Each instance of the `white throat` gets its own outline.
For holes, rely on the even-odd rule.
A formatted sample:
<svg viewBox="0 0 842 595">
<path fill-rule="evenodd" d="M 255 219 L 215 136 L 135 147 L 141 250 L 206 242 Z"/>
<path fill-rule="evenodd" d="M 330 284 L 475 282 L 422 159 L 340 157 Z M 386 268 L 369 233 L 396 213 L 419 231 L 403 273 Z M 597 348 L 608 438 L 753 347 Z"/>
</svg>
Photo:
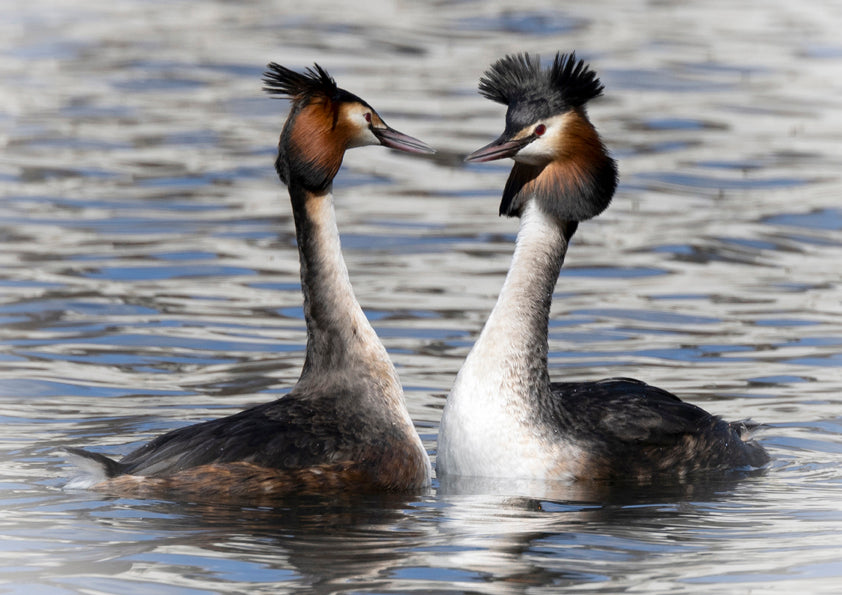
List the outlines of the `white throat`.
<svg viewBox="0 0 842 595">
<path fill-rule="evenodd" d="M 351 396 L 343 406 L 367 412 L 367 416 L 386 432 L 410 440 L 426 462 L 428 479 L 431 474 L 430 463 L 405 404 L 401 383 L 387 352 L 365 315 L 353 292 L 346 265 L 342 255 L 332 196 L 328 194 L 309 196 L 303 205 L 303 212 L 296 213 L 297 234 L 301 259 L 301 276 L 308 335 L 305 365 L 295 389 L 300 394 Z"/>
<path fill-rule="evenodd" d="M 530 200 L 521 215 L 521 225 L 511 266 L 498 299 L 477 341 L 459 372 L 445 406 L 439 436 L 438 467 L 439 473 L 490 477 L 511 475 L 516 466 L 520 477 L 544 478 L 548 474 L 546 453 L 540 453 L 541 441 L 534 433 L 536 402 L 550 392 L 547 365 L 547 331 L 551 299 L 566 249 L 563 226 L 542 211 Z"/>
<path fill-rule="evenodd" d="M 299 248 L 301 256 L 301 279 L 305 302 L 304 306 L 308 332 L 307 355 L 301 381 L 322 381 L 328 373 L 334 376 L 343 371 L 359 375 L 367 373 L 373 375 L 377 383 L 383 383 L 387 392 L 402 396 L 402 389 L 388 354 L 365 315 L 355 296 L 341 250 L 340 239 L 336 221 L 332 195 L 328 194 L 310 197 L 302 207 L 305 212 L 297 216 Z"/>
</svg>

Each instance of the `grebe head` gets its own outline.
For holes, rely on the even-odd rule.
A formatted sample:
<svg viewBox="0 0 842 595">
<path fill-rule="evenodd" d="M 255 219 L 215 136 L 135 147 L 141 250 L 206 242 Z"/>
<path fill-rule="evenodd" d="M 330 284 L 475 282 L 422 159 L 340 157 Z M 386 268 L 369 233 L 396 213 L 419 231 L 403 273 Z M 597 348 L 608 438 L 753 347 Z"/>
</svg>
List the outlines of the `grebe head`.
<svg viewBox="0 0 842 595">
<path fill-rule="evenodd" d="M 329 187 L 341 164 L 346 149 L 370 145 L 381 145 L 410 153 L 434 153 L 433 149 L 421 141 L 397 131 L 387 125 L 375 110 L 363 99 L 337 86 L 333 78 L 317 64 L 301 73 L 271 62 L 263 78 L 265 90 L 271 94 L 291 98 L 292 106 L 280 138 L 276 169 L 284 183 L 289 184 L 294 179 L 309 190 L 323 191 Z"/>
<path fill-rule="evenodd" d="M 507 56 L 499 60 L 486 71 L 479 84 L 480 93 L 491 100 L 508 106 L 504 133 L 491 143 L 473 152 L 465 160 L 469 162 L 482 162 L 511 157 L 516 163 L 504 192 L 500 213 L 510 216 L 519 216 L 527 200 L 534 197 L 544 210 L 565 221 L 580 221 L 596 216 L 608 206 L 617 184 L 616 164 L 607 153 L 585 110 L 586 103 L 602 94 L 604 88 L 593 70 L 581 60 L 576 60 L 575 52 L 570 54 L 557 53 L 550 67 L 542 70 L 539 57 L 525 53 Z"/>
</svg>

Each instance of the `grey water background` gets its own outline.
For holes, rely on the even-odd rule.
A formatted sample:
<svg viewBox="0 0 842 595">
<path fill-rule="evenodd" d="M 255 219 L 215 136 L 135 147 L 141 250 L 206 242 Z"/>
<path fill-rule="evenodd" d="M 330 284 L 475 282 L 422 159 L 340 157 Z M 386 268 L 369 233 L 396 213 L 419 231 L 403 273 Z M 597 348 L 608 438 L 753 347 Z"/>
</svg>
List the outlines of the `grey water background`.
<svg viewBox="0 0 842 595">
<path fill-rule="evenodd" d="M 842 590 L 842 233 L 842 39 L 842 6 L 835 2 L 766 0 L 541 2 L 368 0 L 364 3 L 278 1 L 33 0 L 2 5 L 0 13 L 0 592 L 27 594 L 102 593 L 836 593 Z M 461 158 L 502 131 L 503 109 L 476 94 L 477 79 L 490 63 L 508 52 L 575 50 L 595 66 L 608 90 L 589 112 L 620 164 L 622 184 L 611 208 L 579 230 L 557 288 L 550 333 L 552 377 L 584 380 L 625 374 L 662 386 L 728 419 L 750 418 L 767 424 L 758 437 L 775 459 L 763 475 L 603 496 L 513 482 L 397 498 L 369 498 L 350 503 L 309 501 L 266 509 L 109 498 L 61 489 L 73 472 L 55 451 L 66 444 L 120 456 L 162 432 L 275 398 L 298 378 L 305 336 L 290 207 L 271 165 L 287 105 L 262 94 L 259 79 L 267 61 L 302 69 L 318 60 L 344 87 L 366 98 L 390 124 L 439 148 L 435 157 L 419 158 L 372 147 L 349 152 L 335 188 L 344 252 L 359 299 L 398 366 L 413 419 L 432 455 L 444 396 L 496 297 L 510 259 L 517 223 L 495 215 L 509 163 L 466 165 Z"/>
</svg>

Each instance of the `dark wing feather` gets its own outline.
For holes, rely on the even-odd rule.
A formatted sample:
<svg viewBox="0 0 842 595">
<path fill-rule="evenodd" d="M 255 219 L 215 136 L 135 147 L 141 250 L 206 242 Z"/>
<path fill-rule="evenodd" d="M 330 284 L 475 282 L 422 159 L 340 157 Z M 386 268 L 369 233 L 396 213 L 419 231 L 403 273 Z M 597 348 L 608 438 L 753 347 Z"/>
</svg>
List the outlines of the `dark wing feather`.
<svg viewBox="0 0 842 595">
<path fill-rule="evenodd" d="M 624 378 L 613 378 L 594 382 L 578 383 L 553 383 L 551 387 L 554 396 L 559 403 L 563 402 L 567 415 L 576 417 L 573 427 L 580 427 L 587 435 L 592 433 L 621 442 L 630 442 L 655 445 L 672 443 L 678 435 L 697 432 L 721 420 L 696 406 L 681 400 L 672 393 L 637 380 Z"/>
<path fill-rule="evenodd" d="M 162 476 L 206 464 L 242 461 L 278 469 L 295 469 L 351 459 L 354 443 L 351 433 L 355 420 L 346 414 L 339 414 L 333 405 L 342 398 L 320 399 L 316 408 L 307 400 L 290 393 L 281 399 L 251 408 L 231 416 L 181 428 L 160 436 L 123 458 L 120 463 L 124 473 Z"/>
<path fill-rule="evenodd" d="M 582 443 L 587 452 L 604 465 L 600 472 L 605 476 L 646 478 L 658 473 L 681 474 L 707 470 L 761 467 L 769 461 L 768 455 L 760 445 L 743 437 L 746 426 L 740 423 L 729 423 L 697 406 L 683 401 L 669 392 L 633 379 L 617 378 L 593 382 L 552 384 L 552 403 L 545 412 L 555 419 L 545 419 L 553 428 L 562 426 Z"/>
</svg>

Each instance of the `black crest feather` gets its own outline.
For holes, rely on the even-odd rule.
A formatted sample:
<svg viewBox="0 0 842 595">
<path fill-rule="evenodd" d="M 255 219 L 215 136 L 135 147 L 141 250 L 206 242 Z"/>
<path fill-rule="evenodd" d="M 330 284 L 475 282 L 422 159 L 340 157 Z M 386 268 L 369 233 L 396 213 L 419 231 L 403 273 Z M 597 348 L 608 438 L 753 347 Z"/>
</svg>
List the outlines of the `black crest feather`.
<svg viewBox="0 0 842 595">
<path fill-rule="evenodd" d="M 289 149 L 294 123 L 301 111 L 315 101 L 324 105 L 332 114 L 333 127 L 338 123 L 340 105 L 344 102 L 357 102 L 367 105 L 362 99 L 338 87 L 335 81 L 328 72 L 316 63 L 311 67 L 306 68 L 302 74 L 274 62 L 270 62 L 263 77 L 264 89 L 267 93 L 292 99 L 293 103 L 288 117 L 281 134 L 275 166 L 282 181 L 289 185 L 291 171 L 297 172 L 300 183 L 309 189 L 321 191 L 329 186 L 341 162 L 341 157 L 327 165 L 311 156 L 303 154 L 299 151 Z"/>
<path fill-rule="evenodd" d="M 604 88 L 594 71 L 573 53 L 557 53 L 551 64 L 542 69 L 539 56 L 523 53 L 507 55 L 489 67 L 479 82 L 479 92 L 487 98 L 508 106 L 505 131 L 498 141 L 509 139 L 544 119 L 581 109 L 581 113 L 571 121 L 579 122 L 577 126 L 567 125 L 566 154 L 559 153 L 553 167 L 515 163 L 505 187 L 500 207 L 500 215 L 520 216 L 527 201 L 535 199 L 544 210 L 560 220 L 571 222 L 582 221 L 598 215 L 609 205 L 617 185 L 617 165 L 609 155 L 583 109 L 587 102 L 602 95 Z M 576 227 L 569 227 L 571 236 Z"/>
<path fill-rule="evenodd" d="M 595 72 L 582 60 L 577 60 L 575 52 L 568 54 L 557 53 L 551 65 L 542 70 L 539 56 L 526 53 L 508 55 L 494 63 L 485 73 L 479 82 L 479 92 L 487 98 L 499 103 L 510 106 L 522 103 L 533 104 L 539 102 L 545 104 L 552 113 L 559 113 L 568 109 L 580 107 L 589 101 L 601 95 L 604 89 Z"/>
<path fill-rule="evenodd" d="M 332 100 L 339 97 L 341 92 L 333 78 L 321 67 L 317 64 L 306 69 L 304 73 L 299 73 L 271 61 L 267 66 L 268 70 L 264 74 L 263 79 L 265 91 L 271 94 L 285 96 L 297 101 L 308 100 L 317 96 L 322 96 Z"/>
</svg>

